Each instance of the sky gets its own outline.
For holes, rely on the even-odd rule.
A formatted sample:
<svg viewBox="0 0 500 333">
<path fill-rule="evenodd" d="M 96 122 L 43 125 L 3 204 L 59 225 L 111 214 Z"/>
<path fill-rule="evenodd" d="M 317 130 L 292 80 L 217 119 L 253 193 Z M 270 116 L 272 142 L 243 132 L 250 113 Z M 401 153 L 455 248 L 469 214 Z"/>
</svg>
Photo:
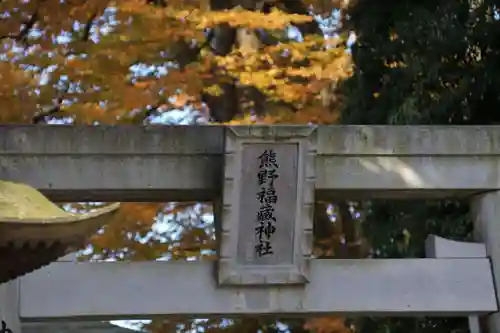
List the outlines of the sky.
<svg viewBox="0 0 500 333">
<path fill-rule="evenodd" d="M 150 123 L 155 124 L 162 124 L 169 125 L 173 124 L 180 125 L 186 125 L 191 124 L 193 120 L 192 115 L 195 110 L 188 108 L 173 110 L 161 114 L 150 119 Z M 172 224 L 169 219 L 174 218 L 171 216 L 165 216 L 162 220 L 157 220 L 152 227 L 152 232 L 145 237 L 151 237 L 155 234 L 167 234 L 174 238 L 178 236 L 179 230 L 172 230 Z M 112 324 L 136 331 L 141 331 L 139 327 L 148 321 L 134 320 L 118 320 L 114 321 L 111 321 Z M 324 22 L 331 27 L 337 25 L 339 18 L 339 11 L 334 11 L 329 19 L 329 22 Z M 301 38 L 300 34 L 297 29 L 291 28 L 288 30 L 290 38 L 300 40 Z M 202 216 L 204 223 L 213 223 L 213 216 Z M 335 35 L 335 31 L 326 29 L 324 25 L 325 36 L 330 35 L 330 36 Z M 352 45 L 357 37 L 353 34 L 349 37 L 348 46 Z M 139 66 L 134 69 L 139 75 L 148 69 L 146 69 Z M 46 81 L 46 77 L 42 77 L 42 82 Z M 64 42 L 65 37 L 61 37 L 61 42 Z M 165 257 L 158 260 L 169 260 Z M 110 26 L 104 29 L 112 30 Z M 139 240 L 137 241 L 147 241 L 147 239 Z M 332 222 L 334 222 L 334 217 L 332 217 Z M 204 319 L 199 319 L 200 323 Z M 286 328 L 283 324 L 282 329 Z M 62 123 L 60 122 L 51 122 L 54 123 Z M 91 250 L 87 248 L 87 252 Z"/>
<path fill-rule="evenodd" d="M 193 123 L 193 115 L 195 110 L 188 108 L 183 109 L 178 109 L 163 113 L 150 119 L 150 123 L 154 124 L 177 125 L 187 125 Z M 152 232 L 143 239 L 137 240 L 146 242 L 148 237 L 153 237 L 158 234 L 167 235 L 173 238 L 177 237 L 180 230 L 176 231 L 172 230 L 172 223 L 169 223 L 173 216 L 164 216 L 163 219 L 156 221 L 152 228 Z M 326 36 L 335 36 L 335 32 L 333 27 L 337 25 L 340 15 L 339 11 L 334 11 L 329 19 L 323 20 L 319 17 L 316 17 L 322 25 Z M 112 324 L 140 332 L 140 326 L 148 321 L 134 320 L 117 320 L 111 322 Z M 288 29 L 290 39 L 302 40 L 300 32 L 292 27 Z M 136 66 L 130 69 L 139 75 L 143 74 L 149 70 L 144 66 Z M 51 71 L 49 68 L 41 77 L 41 85 L 46 84 Z M 101 29 L 100 33 L 108 33 L 112 31 L 113 19 L 110 24 Z M 213 216 L 203 216 L 202 218 L 204 223 L 213 223 Z M 64 43 L 69 41 L 67 36 L 60 36 L 57 42 Z M 50 121 L 51 124 L 68 124 L 68 120 Z M 108 17 L 112 17 L 114 13 L 113 8 L 105 12 Z M 355 40 L 354 34 L 349 37 L 348 45 L 350 46 Z M 82 252 L 85 253 L 91 252 L 91 247 Z M 34 30 L 33 35 L 40 34 Z M 158 260 L 169 260 L 165 257 Z M 286 326 L 281 328 L 286 329 Z"/>
</svg>

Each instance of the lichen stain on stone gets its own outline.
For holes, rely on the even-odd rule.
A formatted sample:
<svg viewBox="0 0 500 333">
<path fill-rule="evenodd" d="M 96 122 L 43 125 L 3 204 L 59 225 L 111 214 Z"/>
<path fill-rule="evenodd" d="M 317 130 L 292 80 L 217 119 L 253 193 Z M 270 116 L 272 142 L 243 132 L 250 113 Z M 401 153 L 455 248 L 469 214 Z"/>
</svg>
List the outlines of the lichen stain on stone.
<svg viewBox="0 0 500 333">
<path fill-rule="evenodd" d="M 110 205 L 87 213 L 77 214 L 65 211 L 52 202 L 37 190 L 29 185 L 7 181 L 0 181 L 0 221 L 7 221 L 19 223 L 31 223 L 35 222 L 40 223 L 71 223 L 72 221 L 95 220 L 102 220 L 105 216 L 116 212 L 120 204 L 116 203 Z"/>
<path fill-rule="evenodd" d="M 23 218 L 28 220 L 41 219 L 51 219 L 59 217 L 77 217 L 77 215 L 63 210 L 49 200 L 38 191 L 29 185 L 5 181 L 0 181 L 0 219 L 15 219 L 21 223 Z"/>
</svg>

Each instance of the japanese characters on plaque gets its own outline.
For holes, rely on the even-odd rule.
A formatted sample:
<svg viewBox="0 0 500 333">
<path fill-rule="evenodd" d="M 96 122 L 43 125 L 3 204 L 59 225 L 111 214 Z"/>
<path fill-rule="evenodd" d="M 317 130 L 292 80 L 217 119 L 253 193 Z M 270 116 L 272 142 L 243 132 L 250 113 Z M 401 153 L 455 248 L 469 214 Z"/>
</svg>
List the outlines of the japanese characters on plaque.
<svg viewBox="0 0 500 333">
<path fill-rule="evenodd" d="M 311 152 L 314 145 L 310 144 L 308 136 L 315 131 L 309 128 L 253 126 L 247 127 L 226 127 L 224 158 L 224 180 L 222 190 L 222 199 L 216 206 L 216 216 L 220 242 L 217 270 L 219 285 L 257 285 L 302 284 L 307 283 L 308 276 L 309 244 L 312 237 L 312 211 L 314 188 L 314 161 L 315 155 Z M 312 143 L 316 136 L 311 136 Z"/>
<path fill-rule="evenodd" d="M 278 201 L 278 194 L 275 185 L 275 181 L 279 176 L 279 165 L 277 161 L 277 153 L 272 149 L 265 149 L 258 158 L 259 166 L 258 168 L 257 179 L 259 190 L 256 196 L 259 203 L 259 208 L 256 214 L 256 219 L 255 232 L 257 243 L 255 246 L 255 251 L 258 257 L 268 256 L 274 254 L 273 248 L 272 237 L 276 230 L 276 226 L 277 220 L 275 214 L 275 206 Z"/>
<path fill-rule="evenodd" d="M 239 195 L 237 215 L 237 237 L 235 257 L 243 265 L 287 265 L 293 263 L 293 253 L 297 200 L 297 145 L 289 144 L 266 144 L 245 145 L 242 151 L 241 174 L 237 191 Z"/>
<path fill-rule="evenodd" d="M 1 326 L 0 333 L 13 333 L 11 329 L 10 329 L 7 324 L 3 319 L 1 322 Z"/>
</svg>

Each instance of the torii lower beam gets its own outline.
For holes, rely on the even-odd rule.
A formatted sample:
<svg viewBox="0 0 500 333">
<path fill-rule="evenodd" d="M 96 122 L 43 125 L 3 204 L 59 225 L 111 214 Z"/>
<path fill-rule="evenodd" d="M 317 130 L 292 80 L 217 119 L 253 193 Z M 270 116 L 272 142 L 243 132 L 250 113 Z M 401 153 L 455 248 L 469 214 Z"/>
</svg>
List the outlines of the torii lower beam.
<svg viewBox="0 0 500 333">
<path fill-rule="evenodd" d="M 221 315 L 225 317 L 265 315 L 306 316 L 329 314 L 351 315 L 404 315 L 461 316 L 485 314 L 497 311 L 497 307 L 489 259 L 485 258 L 469 258 L 465 259 L 410 259 L 342 260 L 312 260 L 311 265 L 310 283 L 304 286 L 226 287 L 217 286 L 213 277 L 214 269 L 212 262 L 105 262 L 83 263 L 57 262 L 20 279 L 20 315 L 23 321 L 37 321 L 79 319 L 84 320 L 110 320 L 119 318 L 140 319 L 162 316 L 183 316 L 200 318 Z"/>
</svg>

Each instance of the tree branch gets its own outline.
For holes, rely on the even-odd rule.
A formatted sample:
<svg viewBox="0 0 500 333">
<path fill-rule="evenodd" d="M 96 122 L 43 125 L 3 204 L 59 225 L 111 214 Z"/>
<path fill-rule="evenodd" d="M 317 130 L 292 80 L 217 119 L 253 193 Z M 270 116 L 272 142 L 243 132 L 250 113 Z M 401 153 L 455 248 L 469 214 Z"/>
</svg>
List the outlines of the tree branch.
<svg viewBox="0 0 500 333">
<path fill-rule="evenodd" d="M 39 19 L 38 14 L 38 9 L 35 10 L 35 11 L 26 22 L 23 22 L 23 26 L 19 33 L 15 34 L 9 34 L 0 36 L 0 40 L 4 39 L 9 38 L 13 39 L 17 41 L 21 41 L 25 40 L 30 31 L 38 20 Z"/>
<path fill-rule="evenodd" d="M 362 250 L 363 248 L 363 240 L 361 234 L 361 220 L 353 217 L 350 211 L 349 203 L 345 201 L 338 203 L 338 209 L 340 218 L 345 239 L 345 253 L 348 258 L 359 258 L 363 256 Z"/>
<path fill-rule="evenodd" d="M 299 0 L 280 0 L 284 7 L 284 11 L 290 14 L 309 15 L 310 14 L 303 2 Z M 319 26 L 318 22 L 313 18 L 312 22 L 308 22 L 301 24 L 297 24 L 296 27 L 301 33 L 304 38 L 307 35 L 317 34 L 322 35 L 323 33 Z"/>
<path fill-rule="evenodd" d="M 95 19 L 96 19 L 98 13 L 96 12 L 98 11 L 94 11 L 87 21 L 84 28 L 82 37 L 82 41 L 88 41 L 90 37 L 91 30 Z"/>
<path fill-rule="evenodd" d="M 229 80 L 229 78 L 225 78 L 227 81 L 219 84 L 222 92 L 219 96 L 215 96 L 208 94 L 202 94 L 202 100 L 208 107 L 212 120 L 218 122 L 227 122 L 233 119 L 238 112 L 239 108 L 238 101 L 237 89 L 233 80 Z M 213 53 L 219 56 L 224 56 L 230 53 L 236 41 L 236 29 L 231 27 L 227 24 L 221 24 L 213 29 L 212 32 L 211 48 Z M 210 0 L 210 8 L 217 11 L 229 9 L 233 7 L 232 1 L 222 0 Z M 216 74 L 216 68 L 213 68 L 212 74 Z"/>
<path fill-rule="evenodd" d="M 47 110 L 41 112 L 34 116 L 32 120 L 32 124 L 46 123 L 48 117 L 53 116 L 61 111 L 61 106 L 64 99 L 63 96 L 67 91 L 67 89 L 65 90 L 60 92 L 54 101 L 54 105 L 52 107 Z"/>
<path fill-rule="evenodd" d="M 168 5 L 167 4 L 165 0 L 146 0 L 146 3 L 152 5 L 164 8 Z"/>
</svg>

